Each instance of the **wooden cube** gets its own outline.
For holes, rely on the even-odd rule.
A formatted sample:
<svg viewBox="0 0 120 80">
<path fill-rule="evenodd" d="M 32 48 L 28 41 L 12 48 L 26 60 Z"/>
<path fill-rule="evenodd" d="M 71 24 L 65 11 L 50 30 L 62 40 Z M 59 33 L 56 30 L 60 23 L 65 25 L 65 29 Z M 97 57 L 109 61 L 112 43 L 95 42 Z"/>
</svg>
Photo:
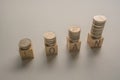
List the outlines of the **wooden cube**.
<svg viewBox="0 0 120 80">
<path fill-rule="evenodd" d="M 93 48 L 101 48 L 104 38 L 102 37 L 98 39 L 95 39 L 90 36 L 92 35 L 88 33 L 88 36 L 87 41 L 90 47 Z"/>
<path fill-rule="evenodd" d="M 19 49 L 20 55 L 22 59 L 30 59 L 34 58 L 33 51 L 32 47 L 28 48 L 30 49 L 25 50 Z"/>
<path fill-rule="evenodd" d="M 67 46 L 69 51 L 72 52 L 79 52 L 80 50 L 81 45 L 81 41 L 80 40 L 74 41 L 70 40 L 68 36 L 67 41 Z"/>
<path fill-rule="evenodd" d="M 58 51 L 58 47 L 57 44 L 53 44 L 55 45 L 48 45 L 50 46 L 46 45 L 45 46 L 46 56 L 50 56 L 57 55 Z"/>
</svg>

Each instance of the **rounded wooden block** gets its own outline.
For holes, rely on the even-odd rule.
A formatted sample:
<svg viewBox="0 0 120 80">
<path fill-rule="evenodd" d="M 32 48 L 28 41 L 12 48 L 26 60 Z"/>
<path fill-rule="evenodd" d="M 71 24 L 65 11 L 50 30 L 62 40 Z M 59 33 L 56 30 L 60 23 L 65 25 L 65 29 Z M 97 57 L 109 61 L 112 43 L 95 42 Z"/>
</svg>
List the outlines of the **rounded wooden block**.
<svg viewBox="0 0 120 80">
<path fill-rule="evenodd" d="M 75 40 L 79 40 L 80 36 L 80 27 L 75 26 L 71 26 L 69 29 L 69 35 L 70 39 Z"/>
<path fill-rule="evenodd" d="M 27 38 L 23 38 L 25 39 L 20 40 L 19 44 L 19 48 L 22 49 L 29 49 L 29 48 L 31 45 L 31 40 Z"/>
</svg>

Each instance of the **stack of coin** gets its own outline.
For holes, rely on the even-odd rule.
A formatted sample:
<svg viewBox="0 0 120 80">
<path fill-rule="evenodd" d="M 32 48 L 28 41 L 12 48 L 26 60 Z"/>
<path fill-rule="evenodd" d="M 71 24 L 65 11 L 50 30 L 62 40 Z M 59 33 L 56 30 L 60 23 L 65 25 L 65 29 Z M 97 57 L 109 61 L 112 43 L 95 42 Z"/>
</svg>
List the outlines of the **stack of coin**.
<svg viewBox="0 0 120 80">
<path fill-rule="evenodd" d="M 47 32 L 44 34 L 44 38 L 45 44 L 49 45 L 53 45 L 56 44 L 56 37 L 54 33 L 52 32 Z"/>
<path fill-rule="evenodd" d="M 104 27 L 106 21 L 106 17 L 101 15 L 98 15 L 93 17 L 93 22 L 91 30 L 91 35 L 92 37 L 97 39 L 101 38 Z"/>
<path fill-rule="evenodd" d="M 73 26 L 69 28 L 69 37 L 72 41 L 76 41 L 79 40 L 80 36 L 80 28 L 75 26 Z"/>
</svg>

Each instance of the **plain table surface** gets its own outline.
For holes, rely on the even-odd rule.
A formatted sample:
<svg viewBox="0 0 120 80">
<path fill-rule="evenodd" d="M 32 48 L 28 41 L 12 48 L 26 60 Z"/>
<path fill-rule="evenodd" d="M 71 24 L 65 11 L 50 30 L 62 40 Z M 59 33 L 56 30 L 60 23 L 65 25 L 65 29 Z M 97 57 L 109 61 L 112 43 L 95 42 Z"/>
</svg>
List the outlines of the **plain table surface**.
<svg viewBox="0 0 120 80">
<path fill-rule="evenodd" d="M 120 1 L 118 0 L 0 0 L 0 80 L 120 80 L 120 25 Z M 87 35 L 91 28 L 93 16 L 97 15 L 101 14 L 99 15 L 104 15 L 107 17 L 107 21 L 103 32 L 104 41 L 101 49 L 94 49 L 94 50 L 89 47 L 87 43 Z M 66 47 L 66 38 L 68 35 L 68 28 L 72 25 L 80 26 L 81 30 L 81 34 L 80 39 L 82 43 L 81 48 L 79 53 L 76 57 L 72 57 L 69 53 Z M 43 34 L 44 33 L 48 31 L 52 31 L 56 33 L 58 46 L 59 47 L 58 54 L 57 56 L 53 58 L 49 61 L 46 56 L 45 53 Z M 34 59 L 28 63 L 24 64 L 23 63 L 20 57 L 19 52 L 18 44 L 19 42 L 22 38 L 30 38 L 32 41 L 34 53 Z"/>
</svg>

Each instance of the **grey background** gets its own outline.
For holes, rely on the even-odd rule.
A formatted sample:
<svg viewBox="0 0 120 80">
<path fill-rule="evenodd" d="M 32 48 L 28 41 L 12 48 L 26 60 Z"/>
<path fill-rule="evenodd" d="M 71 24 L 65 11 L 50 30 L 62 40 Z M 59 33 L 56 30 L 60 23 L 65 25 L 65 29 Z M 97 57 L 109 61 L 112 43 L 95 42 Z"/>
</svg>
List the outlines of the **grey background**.
<svg viewBox="0 0 120 80">
<path fill-rule="evenodd" d="M 119 34 L 120 30 L 120 1 L 118 0 L 0 0 L 0 80 L 120 80 L 120 44 L 120 38 Z M 93 16 L 97 15 L 100 14 L 107 16 L 107 22 L 104 29 L 103 35 L 105 39 L 102 48 L 98 50 L 93 50 L 86 44 L 87 35 L 90 30 Z M 66 48 L 66 36 L 68 35 L 68 31 L 67 31 L 70 25 L 76 25 L 81 27 L 81 41 L 82 41 L 80 54 L 74 58 L 71 57 Z M 59 50 L 58 55 L 50 61 L 47 61 L 47 59 L 45 55 L 44 46 L 43 33 L 48 31 L 52 31 L 56 33 Z M 18 49 L 18 44 L 20 39 L 24 38 L 27 37 L 31 39 L 33 44 L 34 54 L 35 58 L 30 62 L 27 64 L 22 64 Z"/>
</svg>

